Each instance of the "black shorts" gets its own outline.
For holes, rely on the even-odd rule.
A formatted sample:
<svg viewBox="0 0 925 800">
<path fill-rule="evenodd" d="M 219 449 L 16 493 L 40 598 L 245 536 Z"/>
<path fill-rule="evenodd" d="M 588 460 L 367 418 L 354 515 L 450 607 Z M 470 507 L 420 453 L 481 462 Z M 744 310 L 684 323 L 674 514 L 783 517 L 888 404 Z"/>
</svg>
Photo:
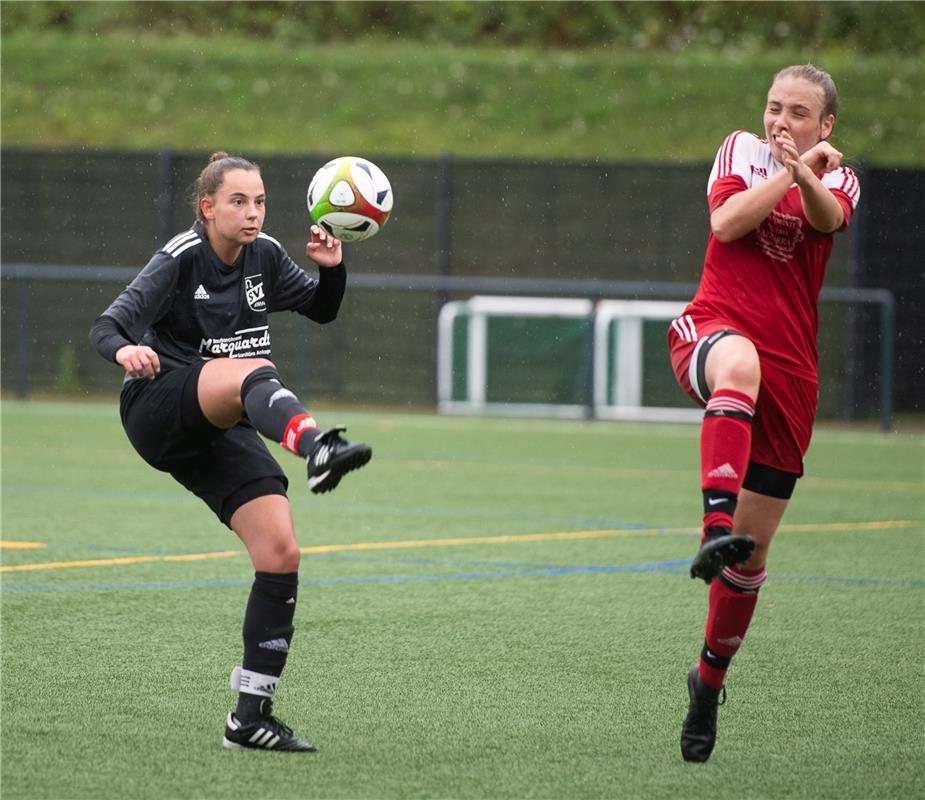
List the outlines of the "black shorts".
<svg viewBox="0 0 925 800">
<path fill-rule="evenodd" d="M 187 367 L 160 373 L 155 379 L 132 379 L 124 384 L 120 401 L 120 416 L 130 442 L 146 462 L 157 469 L 169 473 L 182 485 L 205 502 L 225 525 L 230 526 L 231 515 L 245 503 L 257 497 L 276 494 L 285 496 L 289 484 L 285 474 L 255 430 L 246 419 L 227 430 L 215 427 L 205 418 L 198 401 L 198 377 L 205 362 L 198 362 Z"/>
</svg>

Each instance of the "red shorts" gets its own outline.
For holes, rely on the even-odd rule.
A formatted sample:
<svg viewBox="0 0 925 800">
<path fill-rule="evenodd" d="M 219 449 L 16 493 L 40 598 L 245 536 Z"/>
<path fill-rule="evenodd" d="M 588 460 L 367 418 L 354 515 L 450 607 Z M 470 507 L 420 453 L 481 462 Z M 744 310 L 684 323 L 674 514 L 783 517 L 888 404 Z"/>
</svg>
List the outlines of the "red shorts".
<svg viewBox="0 0 925 800">
<path fill-rule="evenodd" d="M 818 382 L 789 374 L 759 355 L 761 372 L 761 381 L 754 420 L 750 461 L 800 476 L 803 474 L 803 459 L 809 447 L 818 401 Z M 725 323 L 686 314 L 671 323 L 668 329 L 668 344 L 673 371 L 682 389 L 700 406 L 704 407 L 710 395 L 703 379 L 704 348 L 711 344 L 711 334 L 730 329 Z"/>
</svg>

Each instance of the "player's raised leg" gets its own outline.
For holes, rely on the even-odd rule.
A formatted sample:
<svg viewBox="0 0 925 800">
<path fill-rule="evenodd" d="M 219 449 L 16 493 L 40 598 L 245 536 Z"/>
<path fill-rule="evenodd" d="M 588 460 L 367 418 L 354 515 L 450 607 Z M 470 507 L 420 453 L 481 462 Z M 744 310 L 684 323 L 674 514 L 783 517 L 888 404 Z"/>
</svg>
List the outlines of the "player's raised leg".
<svg viewBox="0 0 925 800">
<path fill-rule="evenodd" d="M 320 431 L 315 420 L 295 394 L 285 386 L 274 364 L 267 359 L 216 359 L 205 364 L 199 377 L 198 398 L 204 414 L 217 427 L 228 428 L 238 423 L 243 413 L 260 433 L 280 443 L 284 448 L 306 460 L 309 485 L 313 493 L 323 493 L 334 489 L 344 475 L 365 465 L 371 459 L 372 449 L 363 443 L 351 444 L 339 435 L 346 429 L 338 427 Z"/>
<path fill-rule="evenodd" d="M 718 332 L 704 341 L 697 352 L 698 371 L 702 373 L 709 394 L 701 430 L 701 484 L 704 513 L 700 548 L 691 565 L 691 576 L 709 583 L 721 573 L 723 569 L 745 561 L 754 549 L 754 542 L 747 532 L 733 534 L 733 519 L 749 461 L 755 404 L 760 384 L 760 366 L 757 352 L 752 342 L 729 330 Z"/>
</svg>

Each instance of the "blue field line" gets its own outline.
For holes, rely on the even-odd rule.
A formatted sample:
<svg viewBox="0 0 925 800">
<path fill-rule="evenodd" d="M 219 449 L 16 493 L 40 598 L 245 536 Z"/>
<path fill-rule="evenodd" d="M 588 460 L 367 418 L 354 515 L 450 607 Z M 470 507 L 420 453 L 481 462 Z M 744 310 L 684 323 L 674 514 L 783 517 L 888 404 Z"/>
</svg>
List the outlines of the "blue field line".
<svg viewBox="0 0 925 800">
<path fill-rule="evenodd" d="M 667 569 L 688 563 L 687 561 L 668 561 L 631 565 L 594 565 L 576 566 L 552 565 L 546 568 L 523 571 L 481 571 L 415 575 L 409 574 L 319 578 L 304 578 L 299 581 L 301 586 L 324 586 L 344 584 L 382 584 L 420 582 L 477 580 L 532 577 L 555 577 L 582 574 L 626 572 L 653 572 Z M 55 584 L 8 585 L 4 583 L 0 588 L 4 591 L 65 591 L 193 588 L 216 588 L 251 585 L 252 581 L 248 580 L 154 582 Z"/>
<path fill-rule="evenodd" d="M 374 554 L 347 552 L 305 554 L 304 558 L 372 562 L 396 562 L 406 564 L 419 564 L 430 565 L 435 564 L 473 567 L 477 566 L 514 569 L 526 569 L 533 570 L 541 568 L 555 569 L 562 565 L 533 561 L 517 561 L 482 559 L 468 559 L 441 557 L 410 556 L 387 553 Z"/>
<path fill-rule="evenodd" d="M 768 583 L 781 581 L 790 582 L 817 582 L 857 586 L 879 586 L 899 588 L 925 588 L 925 580 L 915 579 L 863 578 L 858 577 L 807 575 L 787 575 L 770 572 L 768 576 Z M 685 576 L 689 574 L 686 569 L 668 568 L 667 572 Z"/>
<path fill-rule="evenodd" d="M 491 580 L 517 578 L 563 577 L 578 575 L 624 573 L 660 573 L 688 577 L 688 559 L 627 565 L 553 565 L 521 571 L 476 571 L 439 574 L 409 574 L 311 578 L 300 579 L 301 586 L 323 586 L 377 584 L 397 584 L 423 582 Z M 251 579 L 244 580 L 104 583 L 1 585 L 2 591 L 60 591 L 155 590 L 189 588 L 211 588 L 244 587 L 251 585 Z M 818 582 L 857 586 L 879 586 L 916 589 L 925 588 L 925 580 L 858 578 L 834 576 L 797 576 L 775 575 L 774 580 L 793 582 Z"/>
<path fill-rule="evenodd" d="M 848 585 L 871 586 L 879 586 L 899 588 L 925 588 L 925 580 L 915 579 L 893 579 L 859 578 L 832 576 L 791 576 L 785 575 L 781 576 L 773 575 L 770 579 L 792 582 L 821 582 Z"/>
</svg>

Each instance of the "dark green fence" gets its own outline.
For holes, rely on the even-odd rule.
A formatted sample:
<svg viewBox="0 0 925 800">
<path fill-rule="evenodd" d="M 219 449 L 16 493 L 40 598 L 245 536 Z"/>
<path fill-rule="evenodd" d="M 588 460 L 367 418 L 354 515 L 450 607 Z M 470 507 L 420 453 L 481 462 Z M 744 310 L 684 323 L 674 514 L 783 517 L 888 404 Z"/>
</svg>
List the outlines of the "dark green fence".
<svg viewBox="0 0 925 800">
<path fill-rule="evenodd" d="M 390 177 L 397 201 L 392 218 L 377 238 L 345 247 L 352 283 L 339 322 L 323 328 L 286 314 L 274 319 L 274 355 L 313 397 L 343 402 L 425 405 L 434 403 L 435 316 L 442 302 L 485 290 L 495 282 L 533 281 L 533 294 L 679 298 L 657 290 L 678 283 L 685 292 L 700 273 L 708 223 L 705 193 L 709 165 L 501 162 L 372 158 Z M 118 372 L 91 351 L 85 336 L 94 319 L 163 242 L 192 223 L 187 193 L 208 154 L 77 152 L 45 152 L 2 150 L 2 379 L 4 391 L 117 392 Z M 925 368 L 925 291 L 922 227 L 923 170 L 866 170 L 857 224 L 838 238 L 825 285 L 830 288 L 885 287 L 896 295 L 896 373 L 890 396 L 897 411 L 921 409 Z M 843 418 L 881 415 L 884 379 L 881 315 L 875 303 L 824 303 L 820 333 L 822 415 Z M 308 222 L 304 196 L 309 179 L 330 153 L 264 159 L 260 162 L 268 192 L 267 230 L 303 265 Z M 123 267 L 118 279 L 100 283 L 75 274 L 61 281 L 35 280 L 11 269 L 13 264 Z M 596 284 L 621 281 L 622 294 L 598 295 Z M 877 197 L 876 220 L 865 202 Z"/>
</svg>

